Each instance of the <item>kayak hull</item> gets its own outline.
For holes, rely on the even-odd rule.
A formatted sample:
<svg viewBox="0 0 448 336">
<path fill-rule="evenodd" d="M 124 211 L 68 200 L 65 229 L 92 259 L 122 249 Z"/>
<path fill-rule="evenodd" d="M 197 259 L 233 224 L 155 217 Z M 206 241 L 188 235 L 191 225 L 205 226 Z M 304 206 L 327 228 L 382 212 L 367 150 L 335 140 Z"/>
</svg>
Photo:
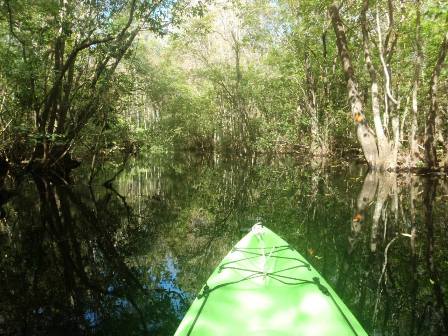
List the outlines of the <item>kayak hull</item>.
<svg viewBox="0 0 448 336">
<path fill-rule="evenodd" d="M 270 230 L 260 225 L 255 225 L 248 234 L 239 241 L 214 271 L 196 298 L 176 331 L 175 336 L 186 335 L 200 336 L 205 335 L 296 335 L 319 336 L 368 335 L 347 307 L 328 284 L 310 264 L 281 238 Z"/>
</svg>

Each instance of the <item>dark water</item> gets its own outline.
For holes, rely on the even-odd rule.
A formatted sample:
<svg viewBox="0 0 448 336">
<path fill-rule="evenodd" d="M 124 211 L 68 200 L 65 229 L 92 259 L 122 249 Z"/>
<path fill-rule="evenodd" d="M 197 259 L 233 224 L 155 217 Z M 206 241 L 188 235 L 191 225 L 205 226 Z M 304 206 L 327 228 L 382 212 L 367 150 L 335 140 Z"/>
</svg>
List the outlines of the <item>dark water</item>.
<svg viewBox="0 0 448 336">
<path fill-rule="evenodd" d="M 8 178 L 4 184 L 15 191 L 7 203 L 3 205 L 0 222 L 0 335 L 70 335 L 87 334 L 110 335 L 171 335 L 197 292 L 217 264 L 252 224 L 259 220 L 285 239 L 308 259 L 335 289 L 371 335 L 448 335 L 448 184 L 446 178 L 367 174 L 364 168 L 330 163 L 316 167 L 295 158 L 253 158 L 233 159 L 174 156 L 165 158 L 133 160 L 118 178 L 105 187 L 100 184 L 115 174 L 119 167 L 106 167 L 97 175 L 95 187 L 85 186 L 82 171 L 73 178 L 73 186 L 65 186 L 47 179 L 27 177 L 17 186 Z"/>
</svg>

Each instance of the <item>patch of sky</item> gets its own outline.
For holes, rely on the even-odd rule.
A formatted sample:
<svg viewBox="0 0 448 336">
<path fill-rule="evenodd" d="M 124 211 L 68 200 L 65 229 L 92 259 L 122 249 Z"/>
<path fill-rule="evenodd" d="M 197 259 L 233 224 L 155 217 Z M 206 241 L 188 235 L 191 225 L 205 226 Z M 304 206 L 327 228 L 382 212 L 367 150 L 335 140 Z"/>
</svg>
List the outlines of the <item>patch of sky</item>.
<svg viewBox="0 0 448 336">
<path fill-rule="evenodd" d="M 97 313 L 93 311 L 89 310 L 84 313 L 84 320 L 88 323 L 90 327 L 94 327 L 98 325 L 99 325 L 99 318 Z"/>
<path fill-rule="evenodd" d="M 159 282 L 158 286 L 166 291 L 170 298 L 171 305 L 175 313 L 178 318 L 182 318 L 186 304 L 193 295 L 189 293 L 185 292 L 178 286 L 176 282 L 178 273 L 180 271 L 176 263 L 174 258 L 170 255 L 168 255 L 165 260 L 165 269 L 161 278 Z"/>
<path fill-rule="evenodd" d="M 121 298 L 117 298 L 115 301 L 115 305 L 122 308 L 126 309 L 130 307 L 129 301 L 125 299 Z"/>
</svg>

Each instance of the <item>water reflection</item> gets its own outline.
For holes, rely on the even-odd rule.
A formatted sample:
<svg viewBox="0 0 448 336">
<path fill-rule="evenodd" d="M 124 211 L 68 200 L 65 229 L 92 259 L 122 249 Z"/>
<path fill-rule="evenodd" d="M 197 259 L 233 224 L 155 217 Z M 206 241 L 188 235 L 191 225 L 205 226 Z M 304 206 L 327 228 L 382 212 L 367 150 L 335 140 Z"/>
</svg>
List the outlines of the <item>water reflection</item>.
<svg viewBox="0 0 448 336">
<path fill-rule="evenodd" d="M 371 221 L 367 227 L 370 231 L 370 251 L 374 257 L 372 261 L 374 267 L 379 255 L 382 260 L 380 269 L 368 272 L 369 276 L 376 276 L 377 280 L 374 307 L 371 322 L 374 329 L 392 331 L 400 335 L 418 335 L 423 334 L 440 335 L 447 333 L 447 313 L 442 279 L 446 279 L 446 216 L 446 205 L 436 201 L 436 186 L 440 185 L 446 190 L 446 181 L 430 177 L 402 176 L 398 177 L 394 174 L 367 173 L 363 186 L 357 200 L 356 211 L 352 221 L 352 236 L 350 240 L 352 249 L 357 237 L 362 237 L 361 231 L 364 226 L 365 212 L 371 207 Z M 439 276 L 438 267 L 443 267 L 443 276 Z M 432 287 L 433 297 L 427 295 Z M 392 320 L 399 316 L 399 324 Z M 447 196 L 439 195 L 439 200 Z M 436 208 L 437 215 L 433 216 Z"/>
<path fill-rule="evenodd" d="M 44 334 L 78 334 L 93 330 L 103 334 L 149 334 L 152 328 L 166 334 L 175 327 L 180 311 L 184 310 L 184 296 L 178 288 L 169 284 L 175 274 L 172 262 L 165 265 L 166 275 L 159 277 L 160 272 L 152 269 L 152 264 L 135 258 L 147 255 L 148 243 L 153 235 L 148 228 L 139 225 L 125 199 L 112 190 L 103 188 L 96 190 L 86 187 L 68 187 L 39 177 L 22 183 L 19 191 L 20 197 L 16 197 L 7 204 L 7 217 L 3 224 L 1 252 L 2 256 L 1 265 L 0 314 L 1 318 L 0 333 L 29 335 Z"/>
<path fill-rule="evenodd" d="M 15 188 L 12 181 L 3 189 L 16 189 L 3 205 L 4 218 L 0 220 L 0 282 L 6 285 L 0 286 L 0 334 L 74 334 L 141 335 L 171 335 L 193 297 L 217 264 L 251 225 L 259 219 L 295 246 L 328 280 L 371 333 L 377 335 L 444 335 L 448 330 L 446 286 L 448 271 L 447 197 L 448 187 L 446 179 L 364 172 L 363 168 L 328 164 L 309 167 L 292 158 L 251 158 L 232 160 L 221 158 L 170 157 L 148 160 L 134 161 L 109 187 L 67 186 L 40 178 L 24 180 Z"/>
</svg>

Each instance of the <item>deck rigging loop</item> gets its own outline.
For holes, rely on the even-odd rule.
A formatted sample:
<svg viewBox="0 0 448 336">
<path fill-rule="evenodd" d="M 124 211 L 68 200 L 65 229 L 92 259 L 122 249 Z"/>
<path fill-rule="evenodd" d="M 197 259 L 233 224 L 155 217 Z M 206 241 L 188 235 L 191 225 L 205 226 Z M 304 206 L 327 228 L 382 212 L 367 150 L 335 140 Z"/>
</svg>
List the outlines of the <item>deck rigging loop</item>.
<svg viewBox="0 0 448 336">
<path fill-rule="evenodd" d="M 203 288 L 202 293 L 197 297 L 200 298 L 204 298 L 204 299 L 197 314 L 196 314 L 195 318 L 192 323 L 187 333 L 187 336 L 190 336 L 197 321 L 208 299 L 210 291 L 207 282 Z"/>
</svg>

